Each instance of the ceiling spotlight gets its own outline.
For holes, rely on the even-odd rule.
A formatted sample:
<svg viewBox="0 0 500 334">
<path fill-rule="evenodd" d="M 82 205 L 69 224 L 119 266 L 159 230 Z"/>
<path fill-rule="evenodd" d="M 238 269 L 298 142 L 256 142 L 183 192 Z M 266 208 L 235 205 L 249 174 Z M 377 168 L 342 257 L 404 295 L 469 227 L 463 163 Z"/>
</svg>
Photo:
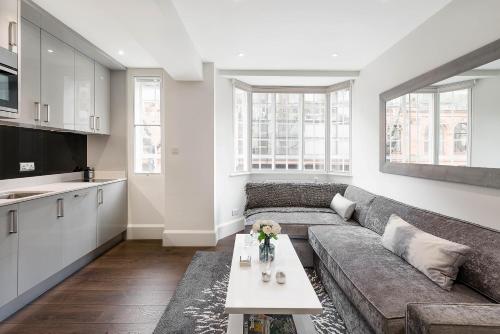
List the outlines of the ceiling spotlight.
<svg viewBox="0 0 500 334">
<path fill-rule="evenodd" d="M 55 52 L 51 49 L 48 49 L 47 51 L 48 53 L 52 53 Z"/>
<path fill-rule="evenodd" d="M 242 52 L 240 52 L 236 55 L 239 57 L 243 57 L 246 55 Z"/>
<path fill-rule="evenodd" d="M 118 55 L 124 55 L 124 51 L 122 50 L 118 50 Z"/>
<path fill-rule="evenodd" d="M 330 56 L 335 57 L 333 58 L 340 56 L 336 53 L 334 53 Z"/>
</svg>

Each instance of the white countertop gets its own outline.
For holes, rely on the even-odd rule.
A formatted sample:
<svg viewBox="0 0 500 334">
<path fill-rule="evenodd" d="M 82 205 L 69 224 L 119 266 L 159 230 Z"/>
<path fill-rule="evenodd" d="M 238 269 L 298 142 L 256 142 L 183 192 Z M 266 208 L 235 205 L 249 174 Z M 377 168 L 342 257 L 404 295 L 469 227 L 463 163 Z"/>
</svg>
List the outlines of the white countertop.
<svg viewBox="0 0 500 334">
<path fill-rule="evenodd" d="M 72 181 L 52 183 L 17 188 L 5 189 L 0 190 L 0 194 L 12 192 L 44 192 L 43 194 L 15 199 L 0 199 L 0 206 L 5 206 L 38 199 L 40 198 L 47 197 L 69 192 L 76 191 L 88 188 L 97 187 L 103 185 L 117 182 L 126 181 L 126 178 L 115 178 L 117 179 L 112 179 L 95 182 Z"/>
</svg>

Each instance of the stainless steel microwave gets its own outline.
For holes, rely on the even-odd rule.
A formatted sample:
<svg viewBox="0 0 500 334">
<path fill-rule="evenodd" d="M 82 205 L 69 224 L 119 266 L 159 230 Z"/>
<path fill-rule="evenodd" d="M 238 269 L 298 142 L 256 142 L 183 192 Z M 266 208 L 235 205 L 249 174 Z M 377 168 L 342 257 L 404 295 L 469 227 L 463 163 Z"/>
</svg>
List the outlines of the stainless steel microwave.
<svg viewBox="0 0 500 334">
<path fill-rule="evenodd" d="M 17 58 L 17 54 L 5 49 L 0 48 L 0 117 L 7 118 L 17 118 L 19 114 L 18 113 L 18 81 Z"/>
</svg>

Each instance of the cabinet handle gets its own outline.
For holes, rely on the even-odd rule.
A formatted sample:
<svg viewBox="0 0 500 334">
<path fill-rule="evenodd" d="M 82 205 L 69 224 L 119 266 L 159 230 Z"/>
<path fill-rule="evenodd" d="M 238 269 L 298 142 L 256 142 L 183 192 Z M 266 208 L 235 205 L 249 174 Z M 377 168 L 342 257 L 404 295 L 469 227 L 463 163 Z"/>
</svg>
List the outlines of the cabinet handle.
<svg viewBox="0 0 500 334">
<path fill-rule="evenodd" d="M 57 218 L 61 218 L 64 217 L 64 199 L 61 198 L 57 200 Z"/>
<path fill-rule="evenodd" d="M 98 204 L 101 205 L 102 205 L 104 200 L 103 193 L 103 189 L 99 189 L 98 192 Z"/>
<path fill-rule="evenodd" d="M 49 123 L 50 121 L 50 105 L 48 104 L 44 104 L 44 106 L 46 109 L 46 120 L 45 118 L 44 122 Z"/>
<path fill-rule="evenodd" d="M 9 234 L 14 234 L 18 233 L 18 214 L 17 210 L 11 210 L 10 212 L 9 210 L 10 220 Z"/>
<path fill-rule="evenodd" d="M 100 129 L 100 117 L 95 117 L 96 125 L 96 130 L 99 131 Z"/>
<path fill-rule="evenodd" d="M 36 121 L 40 121 L 41 113 L 41 107 L 40 102 L 34 102 L 36 110 L 35 108 L 35 116 L 34 120 Z"/>
<path fill-rule="evenodd" d="M 17 22 L 16 22 L 12 21 L 14 22 L 9 22 L 9 45 L 10 51 L 15 51 L 18 45 Z"/>
<path fill-rule="evenodd" d="M 94 116 L 90 116 L 90 129 L 93 130 L 94 130 L 95 126 L 94 127 L 95 121 L 95 120 Z"/>
</svg>

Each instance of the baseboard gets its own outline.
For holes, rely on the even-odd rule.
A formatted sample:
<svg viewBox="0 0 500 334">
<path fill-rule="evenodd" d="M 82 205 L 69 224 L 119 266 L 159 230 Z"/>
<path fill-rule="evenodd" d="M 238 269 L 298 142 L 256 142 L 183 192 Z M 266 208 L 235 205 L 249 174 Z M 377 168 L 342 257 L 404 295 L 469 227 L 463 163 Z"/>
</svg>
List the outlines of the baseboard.
<svg viewBox="0 0 500 334">
<path fill-rule="evenodd" d="M 245 218 L 241 217 L 227 222 L 225 222 L 217 226 L 217 240 L 219 240 L 236 233 L 240 232 L 244 230 L 244 219 Z"/>
<path fill-rule="evenodd" d="M 105 252 L 125 239 L 125 233 L 121 233 L 96 249 L 87 254 L 35 286 L 17 297 L 16 298 L 0 308 L 0 321 L 2 321 L 21 309 L 47 291 L 63 281 L 70 276 L 100 256 Z"/>
<path fill-rule="evenodd" d="M 129 224 L 127 227 L 127 239 L 131 240 L 150 239 L 157 239 L 161 240 L 163 238 L 164 224 Z"/>
<path fill-rule="evenodd" d="M 217 241 L 216 236 L 216 230 L 163 230 L 163 246 L 168 247 L 173 246 L 178 247 L 211 246 L 215 246 Z"/>
</svg>

